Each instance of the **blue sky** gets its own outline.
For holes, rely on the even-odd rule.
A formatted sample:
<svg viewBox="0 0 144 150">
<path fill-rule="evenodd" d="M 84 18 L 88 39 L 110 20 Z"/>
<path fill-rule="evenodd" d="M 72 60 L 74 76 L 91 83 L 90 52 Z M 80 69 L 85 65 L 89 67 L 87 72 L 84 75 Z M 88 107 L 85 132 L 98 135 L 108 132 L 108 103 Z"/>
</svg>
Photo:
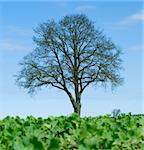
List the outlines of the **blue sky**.
<svg viewBox="0 0 144 150">
<path fill-rule="evenodd" d="M 64 16 L 70 14 L 79 14 L 84 13 L 92 20 L 95 22 L 95 26 L 104 29 L 104 33 L 109 37 L 122 49 L 124 53 L 122 56 L 124 69 L 121 73 L 125 80 L 124 84 L 111 93 L 111 88 L 105 89 L 98 87 L 91 87 L 86 90 L 82 97 L 82 116 L 93 116 L 106 114 L 110 114 L 113 109 L 121 109 L 121 111 L 125 113 L 132 112 L 133 114 L 144 113 L 144 82 L 143 78 L 144 74 L 143 63 L 144 65 L 143 56 L 143 52 L 144 48 L 143 37 L 144 9 L 141 1 L 120 1 L 116 2 L 112 1 L 60 1 L 26 2 L 1 2 L 0 0 L 0 118 L 10 115 L 14 116 L 17 115 L 24 117 L 30 115 L 46 117 L 49 115 L 68 115 L 74 111 L 66 94 L 59 90 L 54 88 L 43 89 L 33 96 L 28 95 L 26 90 L 19 88 L 15 83 L 14 75 L 21 69 L 18 64 L 26 54 L 33 50 L 36 45 L 32 42 L 32 37 L 34 34 L 33 29 L 37 27 L 38 24 L 53 19 L 57 21 L 61 19 Z"/>
</svg>

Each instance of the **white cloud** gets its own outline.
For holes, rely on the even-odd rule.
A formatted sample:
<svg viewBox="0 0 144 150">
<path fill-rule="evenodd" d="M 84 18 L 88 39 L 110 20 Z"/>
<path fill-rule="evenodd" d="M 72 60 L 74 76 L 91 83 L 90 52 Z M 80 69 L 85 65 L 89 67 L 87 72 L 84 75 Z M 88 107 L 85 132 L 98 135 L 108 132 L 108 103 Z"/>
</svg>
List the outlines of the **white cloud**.
<svg viewBox="0 0 144 150">
<path fill-rule="evenodd" d="M 77 7 L 74 9 L 78 12 L 83 12 L 93 10 L 96 8 L 94 5 L 82 5 Z"/>
<path fill-rule="evenodd" d="M 25 46 L 24 44 L 18 43 L 16 41 L 8 39 L 3 39 L 5 40 L 0 40 L 0 50 L 5 51 L 30 51 L 30 47 Z"/>
<path fill-rule="evenodd" d="M 141 44 L 133 45 L 126 48 L 125 49 L 129 51 L 142 51 L 140 52 L 144 51 L 144 44 L 143 43 Z"/>
<path fill-rule="evenodd" d="M 29 28 L 24 28 L 20 26 L 13 26 L 9 25 L 7 26 L 0 26 L 1 33 L 0 38 L 0 51 L 30 51 L 32 43 L 32 40 L 33 30 Z"/>
<path fill-rule="evenodd" d="M 136 12 L 136 13 L 129 16 L 128 16 L 122 20 L 116 23 L 116 25 L 124 26 L 129 25 L 131 25 L 144 22 L 144 10 L 143 10 Z"/>
<path fill-rule="evenodd" d="M 29 28 L 25 28 L 17 26 L 13 26 L 10 25 L 6 26 L 0 26 L 1 31 L 2 29 L 2 34 L 5 35 L 9 35 L 7 36 L 15 34 L 19 36 L 32 36 L 33 34 L 33 30 Z"/>
<path fill-rule="evenodd" d="M 137 13 L 129 17 L 129 19 L 137 21 L 144 21 L 144 10 L 142 10 Z"/>
</svg>

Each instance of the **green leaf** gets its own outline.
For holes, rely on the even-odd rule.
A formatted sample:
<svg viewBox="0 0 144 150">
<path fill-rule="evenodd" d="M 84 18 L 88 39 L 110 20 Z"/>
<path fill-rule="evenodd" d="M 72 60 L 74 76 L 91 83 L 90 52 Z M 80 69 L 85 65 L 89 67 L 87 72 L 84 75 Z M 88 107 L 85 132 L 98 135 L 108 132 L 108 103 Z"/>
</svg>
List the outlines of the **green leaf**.
<svg viewBox="0 0 144 150">
<path fill-rule="evenodd" d="M 31 138 L 30 141 L 33 145 L 34 149 L 35 150 L 44 150 L 44 148 L 42 142 L 38 140 L 38 138 L 34 136 L 34 137 Z"/>
<path fill-rule="evenodd" d="M 48 150 L 58 150 L 59 149 L 60 141 L 58 139 L 54 138 L 52 138 L 50 142 L 50 144 L 48 148 Z"/>
</svg>

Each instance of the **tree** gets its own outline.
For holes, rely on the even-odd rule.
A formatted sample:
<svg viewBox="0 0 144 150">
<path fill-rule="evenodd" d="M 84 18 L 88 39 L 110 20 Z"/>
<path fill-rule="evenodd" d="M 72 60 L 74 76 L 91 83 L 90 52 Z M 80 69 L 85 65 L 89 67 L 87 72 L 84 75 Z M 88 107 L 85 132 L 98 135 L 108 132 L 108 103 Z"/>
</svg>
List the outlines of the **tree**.
<svg viewBox="0 0 144 150">
<path fill-rule="evenodd" d="M 94 24 L 87 16 L 83 15 L 71 15 L 69 16 L 65 16 L 62 20 L 57 23 L 54 21 L 50 21 L 41 24 L 34 30 L 36 34 L 33 39 L 37 46 L 31 53 L 24 57 L 23 61 L 19 64 L 22 66 L 22 69 L 17 76 L 17 81 L 19 85 L 29 90 L 29 92 L 33 92 L 40 87 L 45 86 L 49 86 L 55 87 L 65 92 L 68 96 L 71 102 L 75 112 L 80 115 L 81 105 L 81 98 L 82 94 L 87 87 L 92 84 L 95 85 L 107 85 L 109 82 L 114 87 L 122 83 L 122 79 L 119 74 L 121 69 L 121 58 L 120 60 L 121 51 L 111 40 L 107 38 L 100 29 L 96 29 Z M 75 93 L 72 96 L 72 90 Z"/>
</svg>

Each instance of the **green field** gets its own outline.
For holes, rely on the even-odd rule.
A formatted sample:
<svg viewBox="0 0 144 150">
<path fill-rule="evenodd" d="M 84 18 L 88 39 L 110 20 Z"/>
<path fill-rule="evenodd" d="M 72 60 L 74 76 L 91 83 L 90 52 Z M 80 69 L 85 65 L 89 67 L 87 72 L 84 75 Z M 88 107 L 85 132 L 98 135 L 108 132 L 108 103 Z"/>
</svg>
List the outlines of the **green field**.
<svg viewBox="0 0 144 150">
<path fill-rule="evenodd" d="M 95 117 L 85 117 L 81 118 L 76 115 L 75 113 L 68 117 L 64 116 L 58 117 L 48 117 L 47 119 L 39 118 L 35 118 L 30 116 L 24 119 L 17 117 L 7 117 L 0 121 L 0 150 L 78 150 L 76 149 L 83 150 L 95 150 L 99 149 L 103 150 L 107 149 L 118 150 L 144 150 L 144 115 L 134 116 L 130 114 L 126 115 L 127 114 L 121 114 L 114 118 L 110 117 L 110 115 Z"/>
</svg>

